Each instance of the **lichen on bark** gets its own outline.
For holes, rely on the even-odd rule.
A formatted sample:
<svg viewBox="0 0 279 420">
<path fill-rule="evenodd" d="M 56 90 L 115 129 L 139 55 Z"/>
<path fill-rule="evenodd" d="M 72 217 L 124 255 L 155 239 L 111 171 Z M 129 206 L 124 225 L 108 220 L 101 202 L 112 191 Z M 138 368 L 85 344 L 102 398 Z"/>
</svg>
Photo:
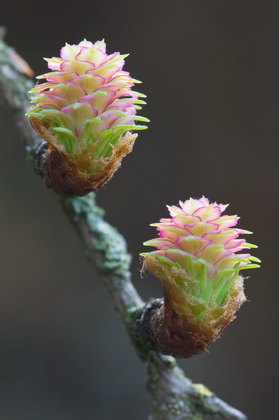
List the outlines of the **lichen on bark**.
<svg viewBox="0 0 279 420">
<path fill-rule="evenodd" d="M 73 210 L 77 217 L 84 217 L 90 232 L 95 234 L 92 244 L 95 250 L 103 254 L 103 261 L 101 269 L 104 273 L 108 273 L 118 275 L 124 278 L 130 275 L 131 256 L 127 251 L 126 243 L 122 235 L 120 235 L 116 229 L 106 222 L 104 220 L 104 210 L 97 206 L 94 193 L 90 193 L 89 195 L 82 197 L 65 198 L 64 203 L 66 207 Z"/>
</svg>

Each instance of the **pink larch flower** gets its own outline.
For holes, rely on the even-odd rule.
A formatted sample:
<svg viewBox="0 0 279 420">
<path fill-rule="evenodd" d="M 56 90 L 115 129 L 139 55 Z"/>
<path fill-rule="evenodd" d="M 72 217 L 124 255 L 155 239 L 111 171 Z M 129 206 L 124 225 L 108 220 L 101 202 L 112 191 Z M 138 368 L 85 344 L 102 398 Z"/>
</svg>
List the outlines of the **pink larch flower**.
<svg viewBox="0 0 279 420">
<path fill-rule="evenodd" d="M 61 178 L 73 178 L 73 192 L 67 184 L 65 195 L 83 195 L 102 186 L 109 179 L 120 164 L 122 157 L 130 152 L 137 135 L 131 133 L 127 130 L 140 130 L 148 127 L 141 125 L 136 125 L 136 121 L 149 121 L 135 114 L 145 102 L 138 98 L 145 96 L 130 89 L 139 81 L 132 79 L 129 73 L 123 70 L 124 60 L 127 55 L 116 53 L 110 55 L 106 54 L 106 45 L 104 41 L 98 41 L 94 43 L 85 40 L 76 45 L 67 44 L 61 50 L 61 56 L 57 58 L 46 59 L 51 72 L 38 77 L 38 79 L 46 79 L 46 83 L 40 84 L 30 91 L 33 96 L 31 109 L 28 113 L 33 126 L 38 132 L 50 144 L 49 153 L 55 152 L 56 156 L 45 168 L 48 172 L 47 183 L 52 184 L 57 183 L 57 175 L 53 181 L 54 164 L 60 166 Z M 76 186 L 78 177 L 82 179 L 81 184 L 87 184 L 80 189 Z M 61 164 L 62 160 L 66 161 L 62 171 Z M 57 151 L 60 155 L 57 159 Z"/>
<path fill-rule="evenodd" d="M 148 253 L 143 253 L 144 265 L 162 281 L 165 297 L 165 311 L 170 313 L 170 309 L 183 321 L 194 325 L 193 330 L 199 329 L 207 342 L 206 346 L 216 339 L 220 332 L 234 317 L 234 313 L 245 299 L 243 291 L 243 278 L 238 274 L 240 270 L 259 267 L 256 263 L 261 261 L 244 251 L 257 246 L 247 243 L 245 239 L 239 238 L 240 234 L 252 233 L 235 227 L 238 220 L 237 216 L 222 215 L 227 205 L 210 204 L 207 198 L 203 197 L 199 199 L 190 199 L 177 206 L 168 207 L 171 218 L 161 219 L 159 223 L 151 224 L 157 227 L 159 238 L 148 241 L 143 245 L 154 246 L 158 250 Z"/>
</svg>

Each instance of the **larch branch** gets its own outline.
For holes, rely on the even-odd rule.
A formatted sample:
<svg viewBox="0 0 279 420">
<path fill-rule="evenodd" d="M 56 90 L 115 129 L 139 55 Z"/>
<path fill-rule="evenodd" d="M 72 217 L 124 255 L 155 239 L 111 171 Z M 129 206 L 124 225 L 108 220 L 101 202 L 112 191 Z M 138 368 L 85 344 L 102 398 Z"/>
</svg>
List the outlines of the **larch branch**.
<svg viewBox="0 0 279 420">
<path fill-rule="evenodd" d="M 164 356 L 152 350 L 150 344 L 146 342 L 139 326 L 139 321 L 143 316 L 148 307 L 142 300 L 135 289 L 130 278 L 130 266 L 131 258 L 127 251 L 126 242 L 120 233 L 104 220 L 104 211 L 97 206 L 93 193 L 85 197 L 59 198 L 65 213 L 81 239 L 85 250 L 85 254 L 97 271 L 111 297 L 116 310 L 119 314 L 126 328 L 132 343 L 139 356 L 145 364 L 147 374 L 146 387 L 153 397 L 149 420 L 180 420 L 184 419 L 227 420 L 244 420 L 248 418 L 239 411 L 231 407 L 221 400 L 207 388 L 200 384 L 193 384 L 178 367 L 174 358 L 170 356 Z M 14 113 L 16 124 L 22 133 L 35 169 L 39 174 L 40 170 L 38 162 L 44 145 L 38 138 L 25 115 L 29 107 L 28 92 L 34 84 L 28 76 L 28 65 L 24 66 L 24 62 L 1 38 L 4 33 L 3 28 L 0 32 L 0 91 L 4 101 Z"/>
</svg>

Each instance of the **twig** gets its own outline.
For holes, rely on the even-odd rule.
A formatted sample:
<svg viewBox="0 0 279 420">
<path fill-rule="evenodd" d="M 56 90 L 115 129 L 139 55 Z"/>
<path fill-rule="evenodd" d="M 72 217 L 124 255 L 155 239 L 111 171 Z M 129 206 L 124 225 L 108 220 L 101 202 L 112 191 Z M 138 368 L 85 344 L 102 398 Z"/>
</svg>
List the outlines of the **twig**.
<svg viewBox="0 0 279 420">
<path fill-rule="evenodd" d="M 148 308 L 138 294 L 130 280 L 130 256 L 127 252 L 126 242 L 116 229 L 103 220 L 104 211 L 96 205 L 94 193 L 81 198 L 60 198 L 62 206 L 70 221 L 75 228 L 83 243 L 86 255 L 97 271 L 111 297 L 116 310 L 119 314 L 125 326 L 137 353 L 145 364 L 147 373 L 146 386 L 153 398 L 149 420 L 180 420 L 184 419 L 227 420 L 243 420 L 248 419 L 245 415 L 223 402 L 205 386 L 198 384 L 193 384 L 178 367 L 174 358 L 170 356 L 164 356 L 151 350 L 149 343 L 145 342 L 138 326 L 141 316 Z M 34 83 L 28 77 L 27 67 L 20 65 L 16 59 L 17 55 L 1 38 L 4 33 L 0 27 L 0 89 L 5 102 L 14 112 L 16 123 L 23 135 L 36 171 L 40 173 L 40 166 L 39 162 L 44 149 L 44 143 L 38 140 L 36 134 L 29 124 L 25 114 L 29 107 L 27 92 L 31 89 Z"/>
</svg>

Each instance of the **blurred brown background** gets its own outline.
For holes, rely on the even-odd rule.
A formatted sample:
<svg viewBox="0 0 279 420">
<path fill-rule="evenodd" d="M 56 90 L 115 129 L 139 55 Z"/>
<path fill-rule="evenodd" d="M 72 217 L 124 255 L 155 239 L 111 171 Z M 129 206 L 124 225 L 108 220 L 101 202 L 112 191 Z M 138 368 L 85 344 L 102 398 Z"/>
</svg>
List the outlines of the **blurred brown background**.
<svg viewBox="0 0 279 420">
<path fill-rule="evenodd" d="M 148 130 L 140 133 L 132 155 L 125 158 L 121 169 L 103 191 L 98 193 L 98 202 L 106 209 L 107 219 L 126 236 L 133 259 L 134 283 L 144 298 L 162 296 L 159 282 L 153 277 L 140 278 L 138 253 L 144 250 L 142 242 L 155 236 L 155 229 L 148 224 L 168 215 L 164 205 L 204 195 L 213 201 L 230 204 L 229 213 L 241 215 L 240 226 L 255 232 L 248 240 L 260 245 L 254 254 L 263 260 L 261 269 L 247 272 L 246 290 L 249 301 L 241 308 L 238 317 L 208 353 L 179 363 L 194 382 L 203 382 L 225 400 L 256 420 L 276 419 L 278 414 L 278 303 L 279 285 L 277 272 L 278 254 L 278 41 L 279 2 L 273 0 L 179 0 L 119 1 L 99 0 L 60 1 L 1 0 L 0 24 L 9 27 L 6 39 L 29 63 L 37 75 L 46 72 L 46 64 L 41 58 L 57 55 L 65 42 L 78 43 L 84 38 L 93 41 L 106 38 L 108 52 L 130 52 L 125 69 L 144 82 L 138 89 L 148 95 L 148 103 L 141 114 L 151 119 Z M 53 193 L 44 187 L 25 162 L 25 151 L 9 110 L 0 106 L 1 130 L 0 181 L 1 195 L 0 218 L 1 233 L 0 296 L 0 420 L 143 420 L 147 418 L 149 397 L 143 387 L 144 371 L 99 280 L 85 259 L 78 239 L 62 213 Z"/>
</svg>

